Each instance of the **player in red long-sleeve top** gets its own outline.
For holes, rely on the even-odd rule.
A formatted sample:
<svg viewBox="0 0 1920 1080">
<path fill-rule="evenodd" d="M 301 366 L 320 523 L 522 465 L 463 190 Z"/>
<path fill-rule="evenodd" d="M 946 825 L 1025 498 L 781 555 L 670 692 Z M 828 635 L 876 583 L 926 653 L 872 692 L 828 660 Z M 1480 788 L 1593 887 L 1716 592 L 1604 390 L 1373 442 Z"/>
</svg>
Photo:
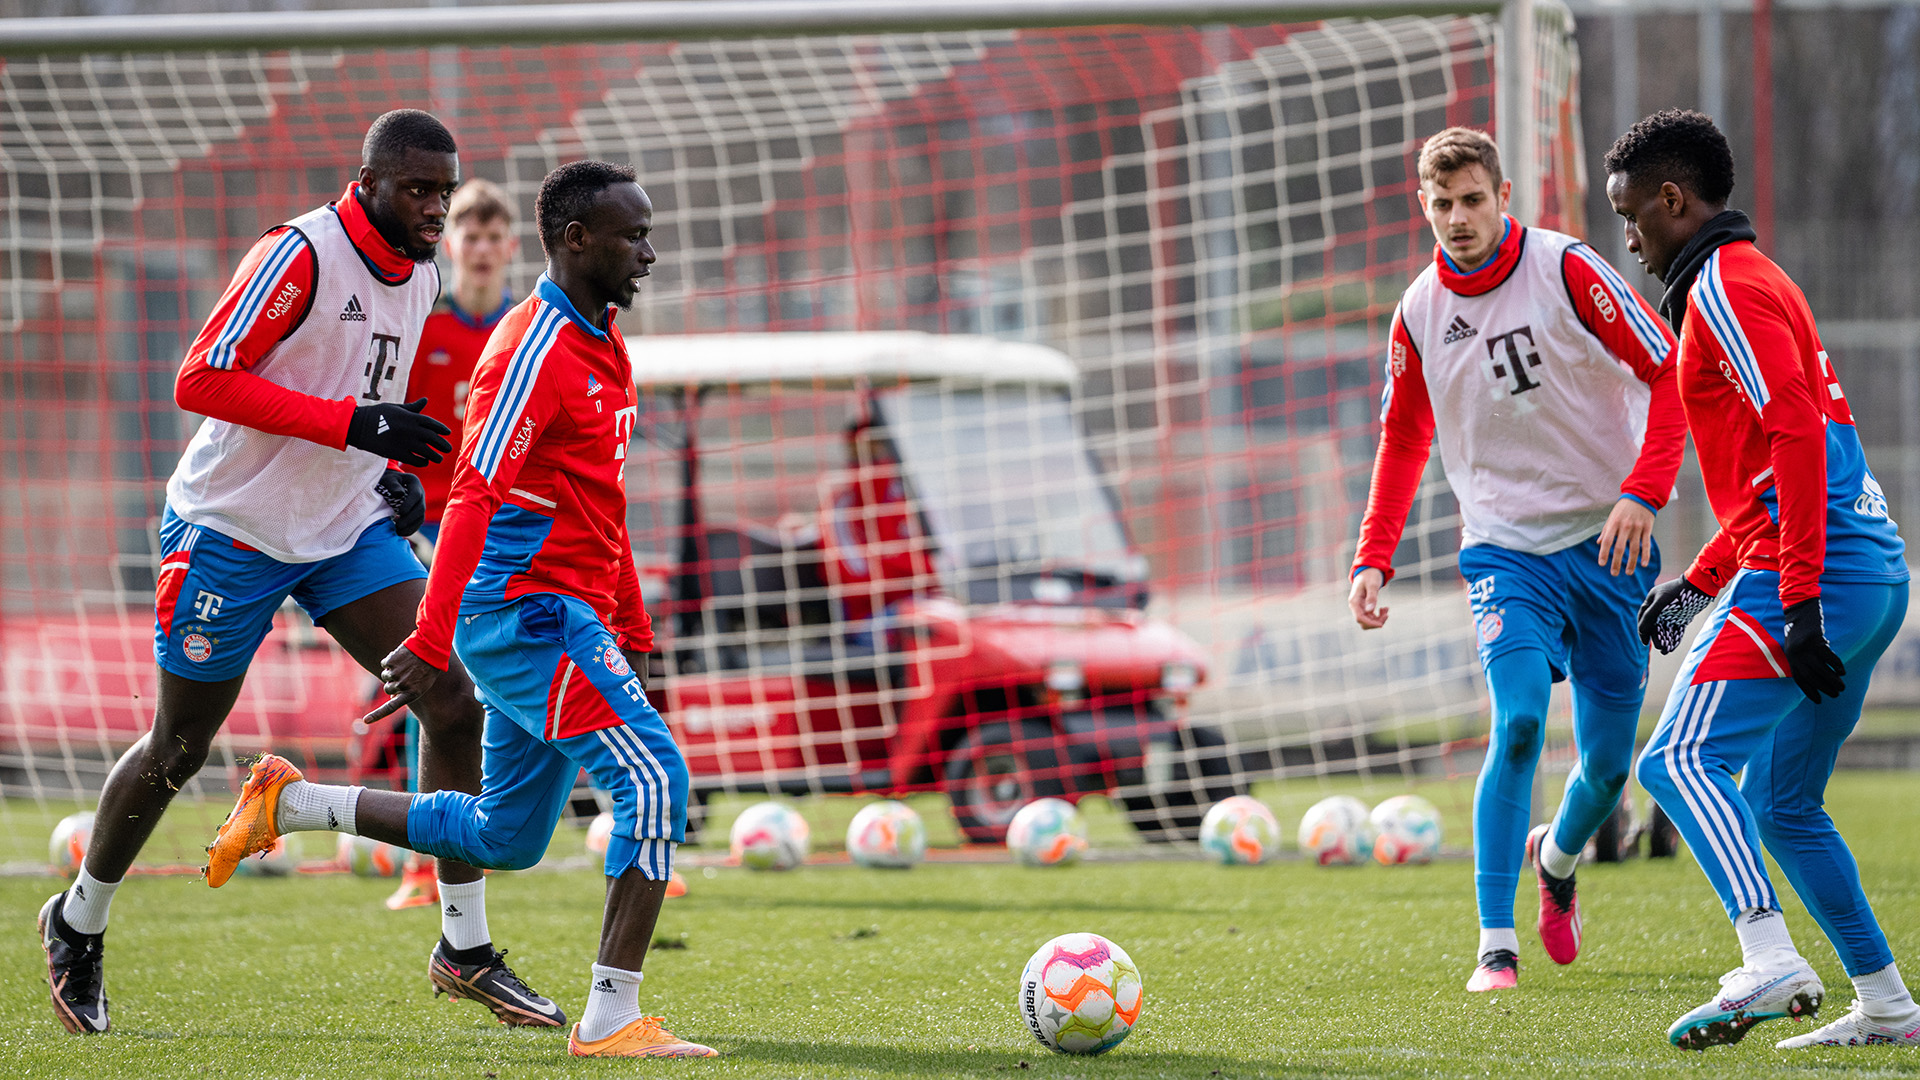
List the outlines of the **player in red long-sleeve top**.
<svg viewBox="0 0 1920 1080">
<path fill-rule="evenodd" d="M 444 428 L 402 401 L 416 339 L 440 285 L 433 259 L 458 170 L 455 141 L 440 121 L 419 110 L 396 110 L 379 117 L 367 131 L 357 180 L 337 200 L 270 230 L 253 245 L 183 361 L 175 388 L 180 407 L 206 415 L 168 482 L 155 613 L 159 694 L 152 730 L 123 755 L 104 785 L 86 861 L 71 889 L 50 900 L 39 917 L 57 1015 L 72 1032 L 106 1031 L 109 1023 L 100 960 L 111 898 L 175 793 L 199 770 L 240 691 L 251 659 L 288 595 L 370 671 L 411 629 L 425 574 L 403 537 L 419 525 L 420 487 L 390 463 L 421 464 L 452 450 Z M 480 871 L 454 862 L 441 867 L 463 910 L 445 916 L 433 956 L 457 964 L 467 985 L 511 1022 L 561 1023 L 558 1013 L 522 1016 L 525 1001 L 552 1007 L 513 976 L 493 947 L 486 927 Z M 421 697 L 427 787 L 479 787 L 481 715 L 464 674 L 455 669 Z"/>
<path fill-rule="evenodd" d="M 1456 127 L 1433 136 L 1419 155 L 1420 201 L 1438 240 L 1433 261 L 1407 291 L 1393 317 L 1381 440 L 1352 576 L 1350 607 L 1362 628 L 1378 628 L 1388 619 L 1379 598 L 1437 431 L 1441 458 L 1462 515 L 1461 573 L 1465 577 L 1493 708 L 1492 733 L 1476 791 L 1473 825 L 1480 941 L 1469 991 L 1493 991 L 1515 985 L 1519 972 L 1513 901 L 1522 861 L 1531 851 L 1540 895 L 1538 930 L 1548 956 L 1565 965 L 1578 954 L 1582 922 L 1573 875 L 1585 844 L 1617 804 L 1629 770 L 1644 688 L 1647 651 L 1635 634 L 1634 609 L 1657 575 L 1658 555 L 1650 536 L 1655 513 L 1669 497 L 1683 450 L 1684 428 L 1669 358 L 1673 339 L 1658 317 L 1599 255 L 1573 237 L 1521 225 L 1502 213 L 1510 185 L 1500 179 L 1497 148 L 1484 133 Z M 1579 759 L 1554 822 L 1528 832 L 1532 787 L 1552 682 L 1571 677 Z"/>
<path fill-rule="evenodd" d="M 653 261 L 651 203 L 627 167 L 586 160 L 557 168 L 542 184 L 535 211 L 549 266 L 529 298 L 506 315 L 474 372 L 466 432 L 416 633 L 386 658 L 386 685 L 397 708 L 436 683 L 456 652 L 471 672 L 486 710 L 486 776 L 479 797 L 446 791 L 414 795 L 306 783 L 282 758 L 257 763 L 238 804 L 210 850 L 213 867 L 222 868 L 271 845 L 280 833 L 301 829 L 351 831 L 428 854 L 494 867 L 527 867 L 542 858 L 581 769 L 612 797 L 615 825 L 606 856 L 607 910 L 584 1015 L 568 1041 L 574 1056 L 712 1056 L 712 1049 L 674 1037 L 639 1009 L 641 969 L 684 833 L 689 778 L 685 761 L 646 695 L 640 671 L 652 642 L 625 523 L 624 465 L 637 411 L 631 364 L 612 310 L 628 307 Z"/>
<path fill-rule="evenodd" d="M 1852 854 L 1821 805 L 1839 747 L 1857 723 L 1873 668 L 1903 623 L 1909 592 L 1903 542 L 1865 457 L 1833 358 L 1824 350 L 1804 294 L 1757 246 L 1747 216 L 1726 206 L 1734 187 L 1733 154 L 1711 119 L 1696 112 L 1670 110 L 1649 116 L 1620 137 L 1606 156 L 1609 201 L 1624 220 L 1628 247 L 1667 285 L 1661 308 L 1680 333 L 1678 371 L 1683 404 L 1719 529 L 1685 574 L 1652 589 L 1641 611 L 1641 632 L 1664 653 L 1678 647 L 1693 616 L 1712 609 L 1673 686 L 1663 714 L 1638 763 L 1637 776 L 1678 827 L 1719 896 L 1742 945 L 1743 965 L 1723 978 L 1717 995 L 1670 1026 L 1671 1042 L 1694 1050 L 1739 1040 L 1753 1024 L 1779 1017 L 1808 1018 L 1820 1008 L 1825 986 L 1794 945 L 1759 849 L 1762 841 L 1829 938 L 1858 991 L 1854 1008 L 1836 1022 L 1778 1043 L 1780 1049 L 1819 1045 L 1920 1044 L 1920 1015 L 1866 898 Z"/>
</svg>

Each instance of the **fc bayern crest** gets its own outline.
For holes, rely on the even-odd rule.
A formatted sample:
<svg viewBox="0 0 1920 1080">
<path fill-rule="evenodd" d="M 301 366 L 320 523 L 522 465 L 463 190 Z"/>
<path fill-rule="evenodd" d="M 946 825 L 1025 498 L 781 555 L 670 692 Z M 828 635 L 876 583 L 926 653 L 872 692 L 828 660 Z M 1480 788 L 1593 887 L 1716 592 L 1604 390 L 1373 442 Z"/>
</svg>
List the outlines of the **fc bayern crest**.
<svg viewBox="0 0 1920 1080">
<path fill-rule="evenodd" d="M 185 636 L 182 642 L 182 649 L 185 656 L 190 660 L 196 663 L 204 662 L 211 657 L 213 650 L 212 644 L 208 638 L 198 633 L 192 633 Z"/>
<path fill-rule="evenodd" d="M 1478 619 L 1478 633 L 1482 643 L 1490 644 L 1499 638 L 1503 629 L 1503 621 L 1499 613 L 1489 613 Z"/>
<path fill-rule="evenodd" d="M 618 678 L 626 678 L 632 674 L 632 670 L 623 654 L 614 642 L 610 641 L 604 643 L 602 651 L 602 660 L 609 672 Z"/>
</svg>

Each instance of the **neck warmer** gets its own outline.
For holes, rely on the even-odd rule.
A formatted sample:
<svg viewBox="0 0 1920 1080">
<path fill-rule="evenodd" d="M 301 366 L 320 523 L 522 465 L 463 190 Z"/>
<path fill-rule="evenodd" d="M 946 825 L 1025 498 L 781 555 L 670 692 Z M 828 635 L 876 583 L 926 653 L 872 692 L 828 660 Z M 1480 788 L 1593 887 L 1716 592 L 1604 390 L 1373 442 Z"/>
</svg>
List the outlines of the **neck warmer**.
<svg viewBox="0 0 1920 1080">
<path fill-rule="evenodd" d="M 1687 295 L 1695 278 L 1716 249 L 1730 243 L 1756 240 L 1757 235 L 1744 212 L 1729 209 L 1723 211 L 1705 223 L 1694 235 L 1675 258 L 1662 279 L 1667 286 L 1658 307 L 1667 318 L 1676 333 L 1680 332 L 1685 315 Z"/>
</svg>

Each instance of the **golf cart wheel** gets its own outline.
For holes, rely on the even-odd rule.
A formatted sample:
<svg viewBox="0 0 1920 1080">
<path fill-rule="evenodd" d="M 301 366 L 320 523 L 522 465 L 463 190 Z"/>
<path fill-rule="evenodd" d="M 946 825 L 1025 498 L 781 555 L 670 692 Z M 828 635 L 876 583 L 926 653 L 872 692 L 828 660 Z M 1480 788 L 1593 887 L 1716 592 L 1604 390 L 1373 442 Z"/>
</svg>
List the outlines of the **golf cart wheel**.
<svg viewBox="0 0 1920 1080">
<path fill-rule="evenodd" d="M 1648 858 L 1670 858 L 1677 856 L 1680 846 L 1680 838 L 1677 828 L 1657 803 L 1654 804 L 1648 829 Z"/>
<path fill-rule="evenodd" d="M 976 843 L 1003 843 L 1008 826 L 1020 808 L 1038 798 L 1063 796 L 1065 790 L 1051 726 L 1043 720 L 988 722 L 965 732 L 946 754 L 944 786 L 958 827 L 968 841 Z"/>
<path fill-rule="evenodd" d="M 1143 782 L 1119 798 L 1128 818 L 1146 841 L 1154 842 L 1197 841 L 1204 814 L 1213 803 L 1245 791 L 1245 784 L 1236 782 L 1233 761 L 1222 732 L 1210 727 L 1187 727 L 1156 738 L 1149 754 L 1170 754 L 1173 759 L 1170 777 L 1155 777 L 1150 764 Z"/>
<path fill-rule="evenodd" d="M 1631 810 L 1624 791 L 1613 811 L 1600 825 L 1593 838 L 1596 863 L 1614 863 L 1624 861 L 1637 853 L 1638 834 L 1634 830 Z"/>
</svg>

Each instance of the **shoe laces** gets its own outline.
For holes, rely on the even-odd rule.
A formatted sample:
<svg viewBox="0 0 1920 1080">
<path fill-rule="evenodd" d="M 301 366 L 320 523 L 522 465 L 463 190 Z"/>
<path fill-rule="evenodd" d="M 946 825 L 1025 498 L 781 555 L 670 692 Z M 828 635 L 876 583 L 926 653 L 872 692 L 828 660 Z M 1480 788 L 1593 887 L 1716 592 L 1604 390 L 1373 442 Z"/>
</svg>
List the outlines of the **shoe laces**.
<svg viewBox="0 0 1920 1080">
<path fill-rule="evenodd" d="M 502 976 L 512 980 L 529 993 L 537 997 L 541 996 L 521 977 L 508 965 L 505 959 L 508 949 L 499 949 L 494 952 L 492 964 L 496 966 Z"/>
</svg>

